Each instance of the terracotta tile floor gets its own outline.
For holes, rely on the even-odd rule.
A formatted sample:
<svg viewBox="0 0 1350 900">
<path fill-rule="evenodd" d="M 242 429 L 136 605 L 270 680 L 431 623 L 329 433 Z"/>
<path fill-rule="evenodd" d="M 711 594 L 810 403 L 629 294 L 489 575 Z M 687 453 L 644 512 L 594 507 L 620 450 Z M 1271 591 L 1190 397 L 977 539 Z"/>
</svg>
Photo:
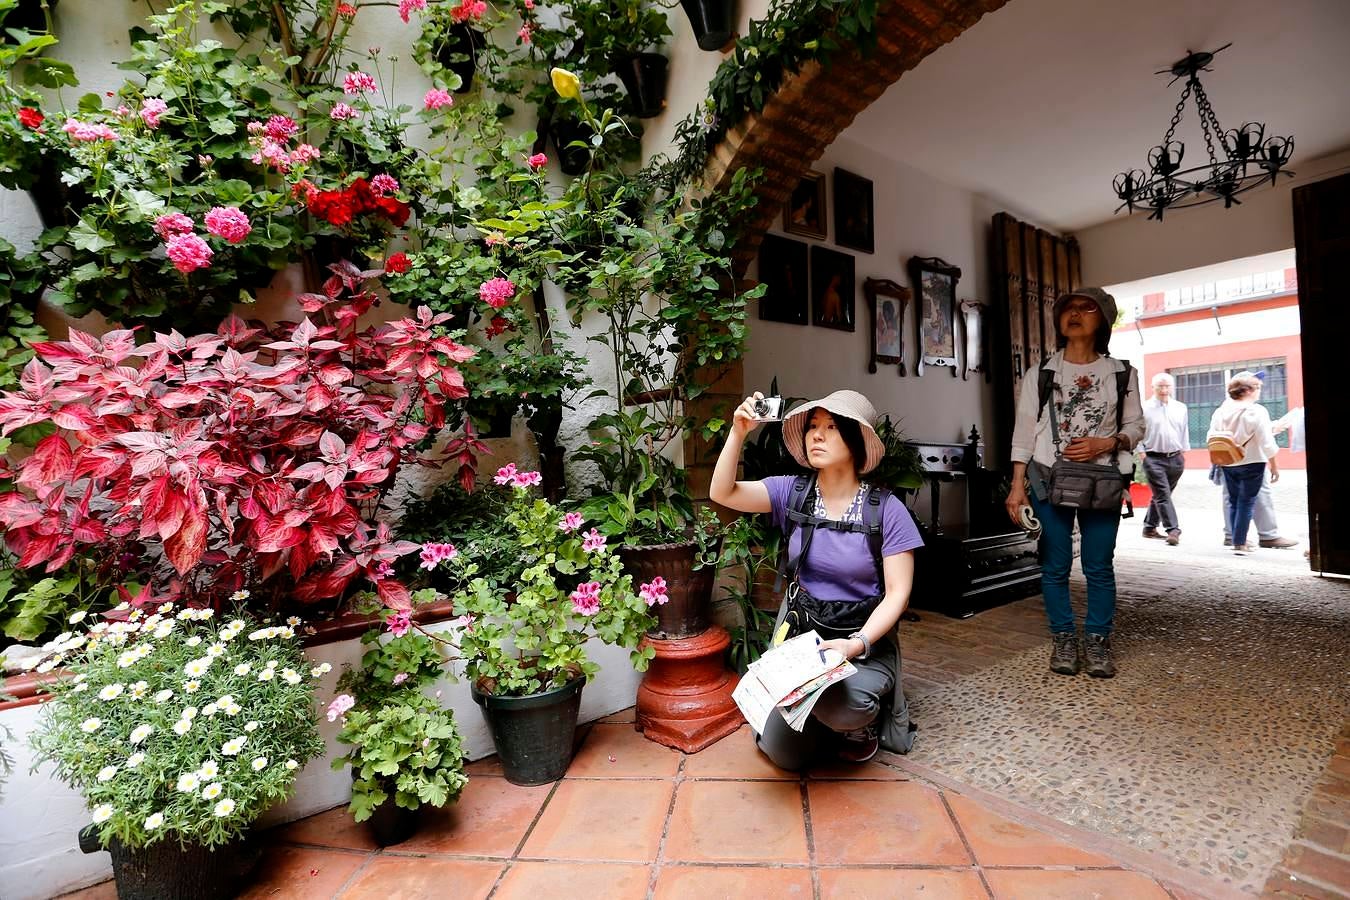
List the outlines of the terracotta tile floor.
<svg viewBox="0 0 1350 900">
<path fill-rule="evenodd" d="M 823 769 L 802 778 L 777 770 L 756 752 L 747 726 L 703 753 L 689 756 L 650 743 L 632 729 L 631 715 L 619 714 L 591 727 L 568 775 L 554 786 L 518 787 L 505 782 L 492 760 L 475 763 L 467 789 L 456 805 L 427 816 L 414 839 L 380 852 L 340 807 L 278 829 L 255 883 L 243 895 L 252 898 L 453 898 L 457 900 L 581 900 L 761 898 L 860 898 L 1102 898 L 1161 900 L 1194 896 L 1117 861 L 1083 832 L 1088 849 L 994 811 L 986 801 L 920 780 L 900 767 L 881 764 Z M 89 898 L 112 896 L 109 884 L 80 893 Z"/>
</svg>

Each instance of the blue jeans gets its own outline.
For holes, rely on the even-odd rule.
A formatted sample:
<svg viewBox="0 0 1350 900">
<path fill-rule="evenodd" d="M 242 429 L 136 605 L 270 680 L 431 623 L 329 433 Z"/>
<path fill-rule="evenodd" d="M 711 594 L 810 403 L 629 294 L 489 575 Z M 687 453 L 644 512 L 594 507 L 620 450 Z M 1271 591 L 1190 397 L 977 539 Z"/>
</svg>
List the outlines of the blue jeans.
<svg viewBox="0 0 1350 900">
<path fill-rule="evenodd" d="M 1080 510 L 1052 505 L 1039 499 L 1031 492 L 1030 499 L 1042 527 L 1040 546 L 1042 573 L 1042 590 L 1047 618 L 1052 633 L 1074 633 L 1075 625 L 1068 582 L 1073 559 L 1072 530 L 1076 516 L 1081 534 L 1081 566 L 1087 582 L 1087 611 L 1084 630 L 1089 634 L 1111 635 L 1116 599 L 1116 588 L 1113 559 L 1120 518 L 1118 510 Z"/>
<path fill-rule="evenodd" d="M 1234 548 L 1240 548 L 1247 543 L 1248 531 L 1254 512 L 1257 496 L 1262 486 L 1266 466 L 1265 461 L 1224 467 L 1220 470 L 1232 505 L 1224 510 L 1228 517 L 1227 525 L 1231 533 Z"/>
</svg>

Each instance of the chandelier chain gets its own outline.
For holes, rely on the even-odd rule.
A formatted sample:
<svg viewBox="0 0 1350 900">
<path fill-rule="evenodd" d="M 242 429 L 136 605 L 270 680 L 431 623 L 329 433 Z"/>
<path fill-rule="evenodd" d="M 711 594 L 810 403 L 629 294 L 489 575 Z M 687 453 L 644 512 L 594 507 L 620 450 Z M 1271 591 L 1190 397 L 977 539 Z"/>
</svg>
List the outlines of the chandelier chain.
<svg viewBox="0 0 1350 900">
<path fill-rule="evenodd" d="M 1183 114 L 1186 101 L 1191 92 L 1191 85 L 1188 83 L 1175 107 L 1175 111 L 1168 128 L 1163 139 L 1162 146 L 1166 146 L 1172 142 L 1175 131 Z"/>
<path fill-rule="evenodd" d="M 1195 90 L 1197 107 L 1200 113 L 1202 128 L 1204 132 L 1211 162 L 1217 164 L 1210 131 L 1211 127 L 1218 139 L 1226 157 L 1231 161 L 1232 151 L 1229 147 L 1221 125 L 1202 85 L 1195 78 Z"/>
</svg>

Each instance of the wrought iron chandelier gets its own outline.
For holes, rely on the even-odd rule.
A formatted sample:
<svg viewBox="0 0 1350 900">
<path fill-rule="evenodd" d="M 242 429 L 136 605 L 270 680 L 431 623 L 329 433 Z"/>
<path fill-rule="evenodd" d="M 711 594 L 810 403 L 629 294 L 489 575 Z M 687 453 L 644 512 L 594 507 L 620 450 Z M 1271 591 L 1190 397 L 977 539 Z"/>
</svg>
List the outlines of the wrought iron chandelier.
<svg viewBox="0 0 1350 900">
<path fill-rule="evenodd" d="M 1274 184 L 1280 174 L 1294 175 L 1283 168 L 1293 155 L 1294 137 L 1265 136 L 1265 124 L 1249 122 L 1234 130 L 1223 131 L 1197 74 L 1207 70 L 1215 55 L 1232 45 L 1228 44 L 1213 51 L 1192 52 L 1169 68 L 1154 74 L 1173 74 L 1172 84 L 1185 77 L 1186 83 L 1162 142 L 1148 152 L 1149 172 L 1133 169 L 1116 175 L 1112 186 L 1122 203 L 1115 211 L 1150 208 L 1149 219 L 1162 220 L 1165 210 L 1186 208 L 1222 201 L 1226 209 L 1241 202 L 1236 197 L 1267 182 Z M 1188 98 L 1193 96 L 1208 154 L 1208 163 L 1182 169 L 1185 144 L 1173 138 Z M 1223 160 L 1216 155 L 1216 141 L 1223 152 Z"/>
</svg>

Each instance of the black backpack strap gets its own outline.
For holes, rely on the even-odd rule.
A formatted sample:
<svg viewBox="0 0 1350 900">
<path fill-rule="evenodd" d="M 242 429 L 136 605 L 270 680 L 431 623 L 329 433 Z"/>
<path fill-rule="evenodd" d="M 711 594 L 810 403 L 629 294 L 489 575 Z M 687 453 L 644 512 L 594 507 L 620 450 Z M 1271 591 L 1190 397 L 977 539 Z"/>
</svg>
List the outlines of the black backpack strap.
<svg viewBox="0 0 1350 900">
<path fill-rule="evenodd" d="M 882 552 L 883 536 L 882 525 L 884 504 L 890 492 L 884 488 L 870 487 L 863 511 L 863 518 L 869 547 L 874 563 L 880 593 L 884 596 L 886 589 Z"/>
<path fill-rule="evenodd" d="M 779 571 L 780 581 L 788 579 L 796 580 L 801 562 L 805 555 L 816 524 L 815 517 L 805 512 L 807 505 L 813 500 L 816 474 L 800 475 L 795 477 L 784 518 L 784 529 L 786 540 L 783 564 Z M 795 556 L 791 552 L 791 540 L 793 532 L 797 527 L 805 527 L 801 546 Z"/>
<path fill-rule="evenodd" d="M 1123 426 L 1123 411 L 1125 398 L 1128 392 L 1130 375 L 1132 371 L 1132 364 L 1123 360 L 1123 368 L 1116 372 L 1117 390 L 1116 433 L 1121 433 Z"/>
<path fill-rule="evenodd" d="M 1043 363 L 1038 370 L 1038 391 L 1039 403 L 1037 415 L 1038 420 L 1047 407 L 1047 405 L 1051 399 L 1054 386 L 1054 371 L 1050 369 Z"/>
</svg>

